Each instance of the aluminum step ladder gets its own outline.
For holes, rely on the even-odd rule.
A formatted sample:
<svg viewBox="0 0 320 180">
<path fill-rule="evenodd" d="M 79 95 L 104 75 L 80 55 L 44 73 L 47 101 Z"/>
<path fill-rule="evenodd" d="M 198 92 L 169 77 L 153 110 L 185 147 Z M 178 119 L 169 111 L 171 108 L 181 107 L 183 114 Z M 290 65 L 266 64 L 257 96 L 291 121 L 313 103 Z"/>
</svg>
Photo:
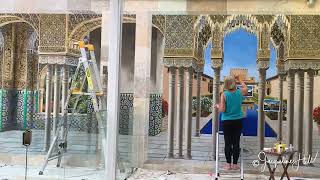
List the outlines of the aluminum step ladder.
<svg viewBox="0 0 320 180">
<path fill-rule="evenodd" d="M 218 180 L 220 178 L 225 179 L 229 177 L 223 177 L 219 170 L 219 163 L 220 159 L 219 152 L 219 135 L 224 133 L 222 132 L 224 131 L 218 131 L 216 134 L 216 153 L 215 170 L 215 180 Z M 244 169 L 243 162 L 243 133 L 241 133 L 240 140 L 240 175 L 239 179 L 244 180 L 244 174 L 243 167 Z M 235 179 L 235 177 L 232 177 L 232 179 Z"/>
<path fill-rule="evenodd" d="M 94 46 L 91 44 L 86 44 L 83 40 L 78 43 L 81 52 L 81 56 L 78 63 L 75 73 L 73 76 L 66 101 L 63 114 L 63 121 L 59 122 L 57 131 L 54 137 L 46 156 L 44 163 L 40 171 L 39 170 L 39 175 L 43 175 L 43 173 L 49 161 L 56 159 L 58 159 L 57 163 L 57 167 L 60 167 L 62 158 L 67 148 L 67 136 L 70 126 L 67 122 L 70 116 L 72 119 L 77 111 L 77 106 L 79 102 L 81 96 L 89 96 L 93 107 L 93 111 L 96 115 L 96 118 L 98 122 L 99 135 L 101 140 L 100 144 L 102 144 L 102 150 L 104 157 L 107 157 L 106 152 L 106 134 L 105 127 L 106 123 L 103 123 L 104 113 L 102 112 L 106 111 L 106 99 L 103 93 L 100 77 L 99 71 L 96 62 L 94 51 Z M 72 98 L 76 99 L 75 100 L 73 106 L 69 107 L 73 104 L 71 103 Z M 71 110 L 71 115 L 68 116 L 68 114 Z"/>
</svg>

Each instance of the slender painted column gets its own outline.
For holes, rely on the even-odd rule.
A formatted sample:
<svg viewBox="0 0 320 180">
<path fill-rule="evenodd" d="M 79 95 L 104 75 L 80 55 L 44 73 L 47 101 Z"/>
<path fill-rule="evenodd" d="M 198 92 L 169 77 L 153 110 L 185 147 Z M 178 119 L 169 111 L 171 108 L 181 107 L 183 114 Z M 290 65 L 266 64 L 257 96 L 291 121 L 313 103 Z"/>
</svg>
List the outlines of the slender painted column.
<svg viewBox="0 0 320 180">
<path fill-rule="evenodd" d="M 183 148 L 183 128 L 184 130 L 183 123 L 183 117 L 184 93 L 184 69 L 185 68 L 181 67 L 178 69 L 178 73 L 177 92 L 177 99 L 176 103 L 177 107 L 176 106 L 177 112 L 177 134 L 178 154 L 178 158 L 183 158 L 182 154 Z"/>
<path fill-rule="evenodd" d="M 191 141 L 192 135 L 191 137 L 192 127 L 192 94 L 193 76 L 193 68 L 191 67 L 187 69 L 186 76 L 186 94 L 185 115 L 185 121 L 186 119 L 185 128 L 185 143 L 186 151 L 184 157 L 186 159 L 190 159 L 192 158 L 191 153 Z"/>
<path fill-rule="evenodd" d="M 213 153 L 213 159 L 216 160 L 216 156 L 215 158 L 216 152 L 216 134 L 219 130 L 219 113 L 217 109 L 215 108 L 213 108 L 212 126 L 213 147 L 212 151 Z M 219 103 L 220 99 L 220 93 L 219 95 L 220 87 L 220 73 L 221 69 L 219 68 L 214 68 L 213 86 L 213 105 Z"/>
<path fill-rule="evenodd" d="M 43 112 L 43 111 L 44 98 L 43 100 L 44 96 L 45 91 L 44 93 L 45 89 L 44 88 L 40 88 L 42 89 L 39 89 L 39 108 L 38 112 Z"/>
<path fill-rule="evenodd" d="M 259 69 L 259 85 L 258 90 L 259 88 L 258 101 L 258 139 L 258 144 L 259 150 L 262 150 L 264 147 L 265 127 L 265 114 L 263 110 L 263 102 L 265 97 L 265 93 L 266 75 L 266 69 L 262 69 Z"/>
<path fill-rule="evenodd" d="M 197 105 L 196 106 L 196 121 L 195 136 L 198 137 L 200 136 L 200 125 L 201 109 L 201 82 L 202 72 L 198 71 L 197 74 L 197 84 L 196 101 Z"/>
<path fill-rule="evenodd" d="M 314 79 L 314 72 L 313 70 L 309 70 L 308 72 L 307 70 L 306 83 L 306 95 L 305 93 L 306 101 L 306 107 L 305 116 L 304 120 L 306 121 L 306 125 L 307 127 L 305 128 L 306 132 L 305 138 L 305 155 L 309 155 L 312 156 L 312 142 L 313 136 L 312 138 L 313 132 L 313 120 L 312 116 L 313 106 L 313 97 Z"/>
<path fill-rule="evenodd" d="M 175 107 L 174 109 L 175 95 L 175 85 L 176 73 L 176 69 L 173 67 L 169 67 L 169 98 L 168 121 L 168 144 L 168 151 L 167 158 L 173 158 L 174 142 L 174 119 L 175 113 L 174 114 Z"/>
<path fill-rule="evenodd" d="M 46 96 L 45 113 L 45 129 L 44 146 L 44 150 L 47 151 L 49 150 L 50 145 L 51 127 L 51 109 L 52 111 L 51 102 L 51 98 L 52 94 L 51 90 L 52 90 L 51 86 L 52 86 L 51 80 L 52 72 L 52 65 L 48 64 L 47 66 L 46 83 Z"/>
<path fill-rule="evenodd" d="M 282 141 L 282 132 L 283 116 L 283 82 L 284 76 L 283 74 L 279 74 L 279 92 L 280 110 L 278 114 L 278 131 L 277 136 L 278 134 L 277 139 L 278 141 Z"/>
<path fill-rule="evenodd" d="M 288 90 L 287 109 L 287 121 L 286 119 L 287 125 L 287 143 L 288 145 L 293 144 L 293 131 L 294 125 L 293 121 L 294 117 L 294 84 L 295 78 L 293 70 L 289 70 L 288 73 L 287 77 L 288 87 L 287 86 Z"/>
<path fill-rule="evenodd" d="M 57 127 L 59 120 L 59 116 L 60 108 L 59 109 L 60 102 L 60 65 L 57 65 L 57 63 L 54 67 L 54 93 L 53 110 L 53 135 L 55 136 L 57 131 Z"/>
<path fill-rule="evenodd" d="M 302 70 L 298 70 L 295 75 L 296 75 L 295 80 L 296 81 L 295 86 L 296 84 L 295 91 L 295 98 L 296 102 L 294 104 L 294 146 L 301 155 L 302 155 L 303 137 L 303 124 L 304 96 L 304 73 Z"/>
<path fill-rule="evenodd" d="M 62 130 L 62 134 L 65 134 L 64 129 L 66 129 L 67 125 L 67 111 L 65 111 L 66 99 L 68 94 L 68 90 L 69 86 L 68 85 L 69 69 L 67 65 L 64 65 L 60 68 L 62 68 L 62 93 L 61 98 L 62 96 L 61 103 L 61 108 L 63 124 Z"/>
<path fill-rule="evenodd" d="M 69 86 L 68 87 L 69 71 L 69 67 L 67 65 L 63 65 L 61 68 L 62 76 L 62 87 L 61 98 L 62 96 L 61 103 L 61 111 L 63 114 L 65 107 L 65 105 L 68 94 L 68 90 Z"/>
<path fill-rule="evenodd" d="M 117 151 L 118 145 L 118 135 L 119 129 L 118 125 L 119 121 L 119 90 L 120 68 L 121 47 L 122 35 L 122 30 L 123 0 L 110 0 L 110 16 L 111 16 L 109 24 L 105 25 L 105 24 L 101 27 L 109 27 L 109 43 L 113 46 L 109 46 L 108 77 L 108 82 L 107 117 L 104 121 L 107 122 L 106 139 L 106 143 L 103 138 L 102 142 L 106 147 L 105 155 L 104 158 L 105 162 L 106 178 L 112 180 L 116 179 L 117 170 L 117 159 L 118 155 Z"/>
</svg>

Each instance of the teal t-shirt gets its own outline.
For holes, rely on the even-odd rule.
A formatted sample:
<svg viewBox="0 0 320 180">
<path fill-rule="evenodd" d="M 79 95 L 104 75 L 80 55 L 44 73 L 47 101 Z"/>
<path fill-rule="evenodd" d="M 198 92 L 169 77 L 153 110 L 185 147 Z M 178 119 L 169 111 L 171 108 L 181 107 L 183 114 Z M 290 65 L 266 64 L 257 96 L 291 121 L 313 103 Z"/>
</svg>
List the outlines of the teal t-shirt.
<svg viewBox="0 0 320 180">
<path fill-rule="evenodd" d="M 236 120 L 241 119 L 243 118 L 243 114 L 241 106 L 242 106 L 243 98 L 244 98 L 242 94 L 241 90 L 237 89 L 236 91 L 232 92 L 228 91 L 224 91 L 225 99 L 225 112 L 222 112 L 221 120 Z"/>
</svg>

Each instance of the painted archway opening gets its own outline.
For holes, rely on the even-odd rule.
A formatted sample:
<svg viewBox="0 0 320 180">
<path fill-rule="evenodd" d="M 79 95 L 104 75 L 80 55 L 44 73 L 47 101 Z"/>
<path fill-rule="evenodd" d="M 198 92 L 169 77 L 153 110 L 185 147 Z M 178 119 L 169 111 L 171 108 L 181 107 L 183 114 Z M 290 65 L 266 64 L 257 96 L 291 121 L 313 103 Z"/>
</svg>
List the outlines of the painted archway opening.
<svg viewBox="0 0 320 180">
<path fill-rule="evenodd" d="M 220 92 L 223 91 L 223 84 L 225 76 L 233 75 L 237 75 L 248 85 L 253 86 L 253 97 L 248 98 L 244 101 L 248 101 L 249 106 L 244 106 L 246 113 L 245 112 L 246 118 L 243 122 L 244 130 L 244 135 L 249 136 L 257 136 L 258 115 L 257 110 L 257 105 L 255 105 L 253 99 L 257 99 L 258 80 L 258 74 L 256 69 L 257 51 L 258 38 L 257 38 L 256 34 L 251 31 L 249 31 L 245 28 L 238 26 L 225 34 L 223 42 L 223 61 L 221 81 Z M 212 121 L 210 121 L 202 128 L 201 133 L 206 134 L 212 134 Z M 265 125 L 266 129 L 265 133 L 266 137 L 275 137 L 276 134 L 267 123 Z M 205 69 L 210 68 L 210 64 L 206 63 Z M 222 128 L 220 125 L 220 131 Z"/>
</svg>

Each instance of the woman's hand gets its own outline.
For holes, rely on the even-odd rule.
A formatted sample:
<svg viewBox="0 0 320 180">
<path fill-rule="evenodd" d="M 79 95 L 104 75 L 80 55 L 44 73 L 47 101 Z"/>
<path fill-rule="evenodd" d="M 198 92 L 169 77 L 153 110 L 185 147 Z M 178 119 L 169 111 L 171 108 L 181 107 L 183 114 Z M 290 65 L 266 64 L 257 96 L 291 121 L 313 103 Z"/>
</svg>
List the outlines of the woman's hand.
<svg viewBox="0 0 320 180">
<path fill-rule="evenodd" d="M 216 106 L 215 104 L 213 108 L 219 109 L 220 105 L 218 104 L 216 104 Z"/>
<path fill-rule="evenodd" d="M 240 84 L 240 80 L 239 75 L 235 75 L 234 77 L 236 81 L 236 84 Z"/>
</svg>

